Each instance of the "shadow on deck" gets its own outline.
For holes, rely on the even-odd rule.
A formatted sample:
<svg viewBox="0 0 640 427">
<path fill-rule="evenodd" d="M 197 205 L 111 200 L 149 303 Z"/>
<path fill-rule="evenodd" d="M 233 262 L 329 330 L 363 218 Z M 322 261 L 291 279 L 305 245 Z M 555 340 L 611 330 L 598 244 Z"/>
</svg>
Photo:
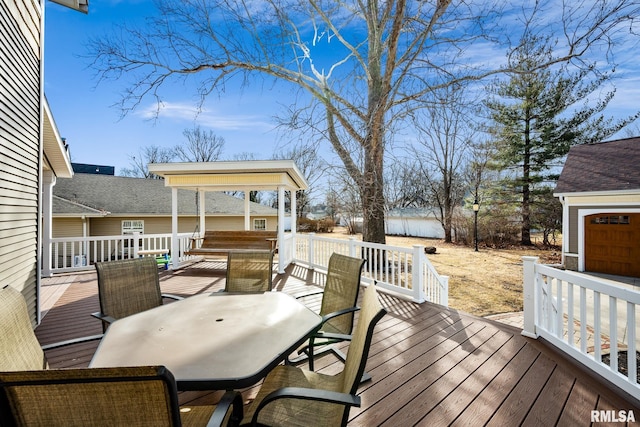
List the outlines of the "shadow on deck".
<svg viewBox="0 0 640 427">
<path fill-rule="evenodd" d="M 542 342 L 523 337 L 519 329 L 429 303 L 416 304 L 380 292 L 381 301 L 389 312 L 376 327 L 366 369 L 374 380 L 360 386 L 363 407 L 351 409 L 349 426 L 468 425 L 574 425 L 591 425 L 591 410 L 632 412 L 640 420 L 640 404 L 638 399 L 611 388 Z M 102 332 L 100 322 L 89 315 L 99 309 L 96 277 L 94 272 L 43 279 L 42 298 L 50 307 L 35 333 L 43 344 Z M 223 289 L 225 277 L 225 262 L 207 261 L 181 270 L 160 272 L 162 292 L 186 296 Z M 304 293 L 324 282 L 324 273 L 293 265 L 284 274 L 274 277 L 274 289 L 296 295 Z M 50 366 L 56 368 L 87 366 L 98 344 L 94 342 L 46 352 Z M 181 403 L 213 403 L 219 399 L 221 392 L 182 392 Z M 316 369 L 326 373 L 338 373 L 343 366 L 329 355 L 316 361 Z M 257 386 L 242 391 L 246 401 L 251 400 L 257 391 Z M 316 297 L 305 302 L 313 309 L 319 309 L 320 298 Z M 62 293 L 57 286 L 65 286 Z"/>
</svg>

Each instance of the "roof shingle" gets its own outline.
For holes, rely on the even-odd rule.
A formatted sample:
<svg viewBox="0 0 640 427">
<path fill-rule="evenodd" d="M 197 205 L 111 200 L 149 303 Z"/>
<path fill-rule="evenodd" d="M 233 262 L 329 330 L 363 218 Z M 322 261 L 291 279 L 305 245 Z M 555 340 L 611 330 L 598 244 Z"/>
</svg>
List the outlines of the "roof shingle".
<svg viewBox="0 0 640 427">
<path fill-rule="evenodd" d="M 72 179 L 59 179 L 53 189 L 53 195 L 70 202 L 113 214 L 164 215 L 171 215 L 171 207 L 172 201 L 171 188 L 164 186 L 164 180 L 135 178 L 105 175 L 76 173 Z M 244 215 L 244 201 L 235 197 L 219 192 L 205 192 L 205 207 L 207 215 L 223 214 L 238 215 Z M 178 215 L 197 215 L 196 193 L 188 190 L 178 190 Z M 277 215 L 277 210 L 270 207 L 251 202 L 249 212 L 253 215 Z M 58 203 L 53 206 L 55 214 L 74 213 L 67 210 L 71 204 Z M 62 208 L 65 211 L 55 211 Z"/>
<path fill-rule="evenodd" d="M 593 144 L 578 145 L 571 148 L 556 186 L 554 194 L 613 191 L 636 190 L 640 189 L 640 137 L 635 137 Z"/>
</svg>

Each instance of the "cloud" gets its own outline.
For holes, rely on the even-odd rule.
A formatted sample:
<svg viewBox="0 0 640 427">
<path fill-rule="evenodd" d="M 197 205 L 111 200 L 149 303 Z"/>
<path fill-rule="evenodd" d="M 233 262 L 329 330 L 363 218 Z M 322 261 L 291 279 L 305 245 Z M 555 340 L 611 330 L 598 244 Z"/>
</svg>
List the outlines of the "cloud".
<svg viewBox="0 0 640 427">
<path fill-rule="evenodd" d="M 136 115 L 145 119 L 165 119 L 172 120 L 176 122 L 196 122 L 201 125 L 212 129 L 230 131 L 243 130 L 262 131 L 262 132 L 274 129 L 275 125 L 271 123 L 264 116 L 257 114 L 226 114 L 207 108 L 198 109 L 194 104 L 178 102 L 164 102 L 159 105 L 155 104 L 151 104 L 137 112 Z"/>
</svg>

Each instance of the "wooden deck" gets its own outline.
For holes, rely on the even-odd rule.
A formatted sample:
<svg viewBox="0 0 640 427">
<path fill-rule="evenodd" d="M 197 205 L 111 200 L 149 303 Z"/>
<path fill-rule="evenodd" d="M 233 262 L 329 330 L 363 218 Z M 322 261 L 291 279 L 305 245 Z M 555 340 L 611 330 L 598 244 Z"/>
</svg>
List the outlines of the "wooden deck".
<svg viewBox="0 0 640 427">
<path fill-rule="evenodd" d="M 640 403 L 637 397 L 625 395 L 607 386 L 542 342 L 523 337 L 518 329 L 496 322 L 427 303 L 420 305 L 395 298 L 380 292 L 381 299 L 388 312 L 376 328 L 366 368 L 374 380 L 362 385 L 359 390 L 363 405 L 350 411 L 350 426 L 468 425 L 531 426 L 565 425 L 572 426 L 591 425 L 591 410 L 631 410 L 640 421 Z M 65 287 L 46 314 L 35 333 L 43 344 L 102 332 L 100 322 L 88 314 L 98 310 L 97 285 L 95 273 L 84 273 L 43 280 L 43 298 L 56 292 L 55 286 Z M 184 296 L 223 289 L 225 263 L 208 261 L 174 272 L 161 272 L 161 291 Z M 293 294 L 304 293 L 323 281 L 323 273 L 291 265 L 285 273 L 274 278 L 274 289 Z M 97 345 L 93 342 L 47 352 L 51 368 L 87 366 Z M 220 392 L 182 392 L 181 403 L 213 403 L 219 398 Z M 337 373 L 342 367 L 330 355 L 316 362 L 316 368 L 322 372 Z M 246 401 L 251 400 L 258 386 L 242 391 Z M 307 302 L 311 308 L 319 308 L 318 298 Z"/>
</svg>

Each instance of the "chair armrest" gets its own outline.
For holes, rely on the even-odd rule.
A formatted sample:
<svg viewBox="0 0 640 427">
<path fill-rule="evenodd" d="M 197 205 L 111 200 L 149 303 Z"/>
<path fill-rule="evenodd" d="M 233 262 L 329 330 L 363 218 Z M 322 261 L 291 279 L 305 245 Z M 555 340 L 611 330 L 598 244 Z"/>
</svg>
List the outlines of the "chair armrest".
<svg viewBox="0 0 640 427">
<path fill-rule="evenodd" d="M 111 316 L 105 315 L 100 312 L 94 312 L 96 313 L 91 313 L 91 317 L 92 316 L 107 323 L 112 323 L 116 321 L 118 319 L 116 319 Z"/>
<path fill-rule="evenodd" d="M 63 347 L 70 345 L 102 339 L 103 334 L 98 334 L 100 335 L 95 335 L 78 338 L 63 341 L 55 343 L 44 345 L 41 346 L 42 350 L 44 351 L 56 348 Z"/>
<path fill-rule="evenodd" d="M 321 290 L 318 290 L 320 291 L 316 291 L 299 295 L 294 296 L 295 299 L 299 299 L 304 298 L 310 296 L 321 294 L 325 291 Z"/>
<path fill-rule="evenodd" d="M 360 307 L 355 306 L 357 307 L 351 307 L 324 315 L 322 318 L 322 323 L 324 323 L 333 318 L 346 314 L 360 310 Z"/>
<path fill-rule="evenodd" d="M 185 298 L 177 295 L 169 294 L 167 294 L 164 293 L 160 295 L 164 298 L 167 298 L 177 300 L 181 300 Z"/>
<path fill-rule="evenodd" d="M 231 408 L 231 414 L 228 425 L 233 426 L 239 425 L 243 417 L 243 406 L 242 395 L 237 391 L 229 390 L 224 393 L 222 398 L 216 407 L 206 427 L 224 426 L 223 424 L 230 408 Z"/>
<path fill-rule="evenodd" d="M 312 336 L 315 338 L 321 338 L 330 340 L 345 341 L 351 341 L 352 339 L 352 335 L 346 334 L 331 333 L 327 332 L 319 331 Z M 323 343 L 318 343 L 320 344 L 314 344 L 317 345 L 323 345 Z"/>
<path fill-rule="evenodd" d="M 269 403 L 275 400 L 285 398 L 290 398 L 308 400 L 314 400 L 351 406 L 361 407 L 361 399 L 359 396 L 346 393 L 317 389 L 298 387 L 283 387 L 272 392 L 263 398 L 255 412 L 252 421 L 252 425 L 257 425 L 257 421 L 260 410 Z"/>
</svg>

